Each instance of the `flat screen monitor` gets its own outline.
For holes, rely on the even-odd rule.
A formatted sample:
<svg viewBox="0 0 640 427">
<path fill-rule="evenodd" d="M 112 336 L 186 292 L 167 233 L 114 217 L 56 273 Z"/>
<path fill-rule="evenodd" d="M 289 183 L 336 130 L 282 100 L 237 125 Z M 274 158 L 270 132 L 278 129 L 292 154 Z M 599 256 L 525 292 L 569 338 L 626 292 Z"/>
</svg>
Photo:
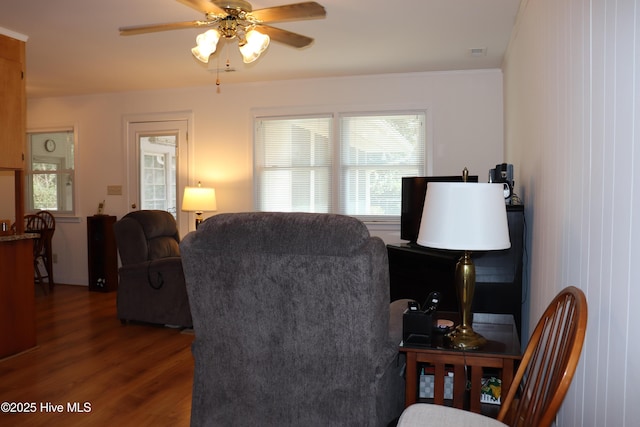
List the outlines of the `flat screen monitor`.
<svg viewBox="0 0 640 427">
<path fill-rule="evenodd" d="M 463 182 L 462 175 L 457 176 L 442 176 L 420 177 L 402 177 L 401 200 L 401 240 L 407 240 L 411 243 L 415 243 L 417 239 L 422 215 L 427 188 L 429 182 Z M 469 175 L 466 182 L 478 182 L 478 175 Z"/>
</svg>

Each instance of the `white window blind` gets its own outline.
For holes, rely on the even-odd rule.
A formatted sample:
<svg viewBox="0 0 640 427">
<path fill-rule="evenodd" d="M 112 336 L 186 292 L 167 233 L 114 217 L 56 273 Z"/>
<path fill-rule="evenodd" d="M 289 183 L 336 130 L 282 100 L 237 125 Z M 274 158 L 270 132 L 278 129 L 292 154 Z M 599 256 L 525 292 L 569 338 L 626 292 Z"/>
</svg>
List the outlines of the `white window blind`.
<svg viewBox="0 0 640 427">
<path fill-rule="evenodd" d="M 374 220 L 381 220 L 400 215 L 401 193 L 401 177 L 406 176 L 418 176 L 424 173 L 425 153 L 424 114 L 407 114 L 399 113 L 384 115 L 342 115 L 340 119 L 341 162 L 342 169 L 341 186 L 341 211 L 347 214 Z"/>
<path fill-rule="evenodd" d="M 331 117 L 327 116 L 312 117 L 260 119 L 256 124 L 255 167 L 257 186 L 257 206 L 260 211 L 312 212 L 325 213 L 332 212 L 332 148 Z"/>
<path fill-rule="evenodd" d="M 401 195 L 401 177 L 425 175 L 425 112 L 385 112 L 361 114 L 337 114 L 337 120 L 330 114 L 320 116 L 280 117 L 262 117 L 255 120 L 255 175 L 256 209 L 262 211 L 299 211 L 325 213 L 329 212 L 357 216 L 364 220 L 379 221 L 398 219 L 400 215 Z"/>
</svg>

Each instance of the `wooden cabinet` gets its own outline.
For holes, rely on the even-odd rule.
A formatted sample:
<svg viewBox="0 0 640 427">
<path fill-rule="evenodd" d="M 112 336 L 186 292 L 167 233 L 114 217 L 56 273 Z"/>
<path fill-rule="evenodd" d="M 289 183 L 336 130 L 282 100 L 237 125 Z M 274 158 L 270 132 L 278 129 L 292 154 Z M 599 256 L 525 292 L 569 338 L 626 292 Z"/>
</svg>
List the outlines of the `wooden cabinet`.
<svg viewBox="0 0 640 427">
<path fill-rule="evenodd" d="M 89 290 L 105 292 L 117 290 L 118 283 L 117 249 L 113 227 L 117 219 L 115 216 L 101 215 L 96 215 L 87 218 L 88 260 Z"/>
<path fill-rule="evenodd" d="M 0 34 L 0 170 L 13 170 L 15 175 L 15 215 L 17 236 L 0 236 L 0 358 L 20 352 L 36 345 L 35 293 L 34 286 L 33 240 L 23 234 L 24 230 L 24 156 L 26 145 L 25 47 L 25 42 Z"/>
<path fill-rule="evenodd" d="M 20 41 L 0 34 L 0 169 L 24 169 L 24 155 L 26 132 L 25 58 L 25 43 Z"/>
<path fill-rule="evenodd" d="M 36 346 L 35 289 L 34 285 L 33 242 L 31 238 L 12 236 L 2 236 L 0 240 L 0 304 L 0 358 L 15 354 Z"/>
</svg>

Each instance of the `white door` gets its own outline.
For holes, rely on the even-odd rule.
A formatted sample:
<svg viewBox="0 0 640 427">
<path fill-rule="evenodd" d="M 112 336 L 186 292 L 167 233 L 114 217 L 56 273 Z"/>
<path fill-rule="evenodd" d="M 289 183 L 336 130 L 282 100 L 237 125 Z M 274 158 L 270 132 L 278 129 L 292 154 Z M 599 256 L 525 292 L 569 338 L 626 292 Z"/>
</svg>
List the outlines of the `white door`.
<svg viewBox="0 0 640 427">
<path fill-rule="evenodd" d="M 176 219 L 180 235 L 184 236 L 188 231 L 188 214 L 180 211 L 182 195 L 179 190 L 185 187 L 188 181 L 187 136 L 188 120 L 170 120 L 166 121 L 129 122 L 127 139 L 129 154 L 128 158 L 129 176 L 129 210 L 140 210 L 155 209 L 169 211 Z"/>
</svg>

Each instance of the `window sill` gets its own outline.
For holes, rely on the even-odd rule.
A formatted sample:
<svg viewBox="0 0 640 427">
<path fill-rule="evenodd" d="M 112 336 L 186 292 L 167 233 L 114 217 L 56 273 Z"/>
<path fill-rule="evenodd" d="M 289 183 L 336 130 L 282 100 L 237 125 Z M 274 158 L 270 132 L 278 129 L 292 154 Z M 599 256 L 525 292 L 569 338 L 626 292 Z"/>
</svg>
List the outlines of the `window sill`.
<svg viewBox="0 0 640 427">
<path fill-rule="evenodd" d="M 395 231 L 399 230 L 400 222 L 396 221 L 367 221 L 363 220 L 362 222 L 371 230 L 390 231 Z"/>
<path fill-rule="evenodd" d="M 79 223 L 81 222 L 81 218 L 76 216 L 59 216 L 54 214 L 54 218 L 55 216 L 56 223 Z"/>
</svg>

